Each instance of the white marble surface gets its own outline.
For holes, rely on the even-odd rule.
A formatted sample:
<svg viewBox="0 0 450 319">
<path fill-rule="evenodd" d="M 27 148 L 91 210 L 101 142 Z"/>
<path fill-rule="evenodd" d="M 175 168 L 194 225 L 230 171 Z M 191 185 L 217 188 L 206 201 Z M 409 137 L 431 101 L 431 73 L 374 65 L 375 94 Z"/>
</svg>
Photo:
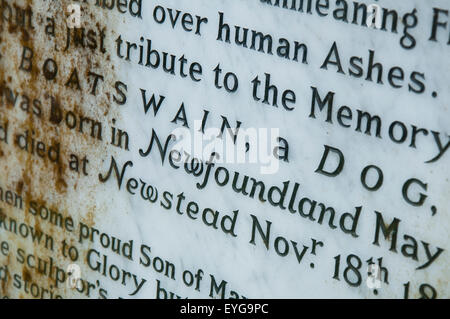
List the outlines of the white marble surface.
<svg viewBox="0 0 450 319">
<path fill-rule="evenodd" d="M 449 173 L 450 156 L 446 153 L 436 162 L 424 163 L 437 154 L 436 142 L 431 134 L 417 137 L 417 148 L 408 147 L 413 125 L 439 132 L 443 146 L 448 142 L 450 95 L 448 29 L 439 29 L 440 42 L 428 41 L 433 18 L 432 6 L 449 10 L 448 1 L 376 1 L 380 5 L 405 13 L 417 8 L 419 25 L 411 31 L 418 43 L 413 50 L 404 50 L 399 44 L 402 28 L 399 20 L 399 32 L 395 34 L 335 21 L 332 17 L 320 17 L 269 6 L 257 1 L 189 1 L 169 0 L 162 2 L 145 0 L 142 6 L 143 19 L 136 19 L 127 14 L 108 13 L 107 47 L 116 78 L 128 85 L 127 103 L 121 106 L 111 103 L 111 112 L 101 120 L 111 127 L 113 117 L 117 120 L 115 126 L 126 130 L 130 137 L 129 152 L 107 145 L 93 144 L 99 151 L 90 159 L 92 167 L 89 178 L 73 177 L 68 180 L 68 191 L 64 194 L 49 192 L 44 197 L 50 204 L 58 198 L 69 206 L 66 211 L 78 222 L 92 216 L 94 227 L 126 242 L 133 239 L 133 260 L 125 259 L 101 247 L 99 242 L 78 244 L 76 231 L 70 235 L 74 244 L 80 245 L 82 258 L 86 259 L 86 251 L 93 248 L 108 256 L 108 261 L 146 281 L 134 298 L 156 298 L 158 281 L 164 289 L 184 298 L 210 298 L 211 274 L 218 281 L 227 280 L 225 297 L 230 297 L 231 290 L 248 298 L 404 298 L 405 283 L 410 282 L 409 298 L 420 298 L 419 285 L 428 284 L 434 287 L 439 298 L 449 298 L 449 212 L 450 194 Z M 296 182 L 300 184 L 297 200 L 305 196 L 336 209 L 335 226 L 344 212 L 355 213 L 355 207 L 362 206 L 357 228 L 358 238 L 327 226 L 327 217 L 322 225 L 290 212 L 234 192 L 230 183 L 222 188 L 211 178 L 205 189 L 199 190 L 195 185 L 203 180 L 186 173 L 183 168 L 175 170 L 165 161 L 163 166 L 156 150 L 144 159 L 138 149 L 146 150 L 154 129 L 162 139 L 182 125 L 171 123 L 183 101 L 192 134 L 195 120 L 202 120 L 204 109 L 210 111 L 208 127 L 221 127 L 221 115 L 227 117 L 233 127 L 236 120 L 242 121 L 242 128 L 276 128 L 289 143 L 289 162 L 280 162 L 278 170 L 272 174 L 261 174 L 259 165 L 222 163 L 217 165 L 263 181 L 267 187 L 290 181 L 289 195 Z M 114 41 L 120 33 L 124 40 L 139 43 L 140 36 L 151 40 L 155 48 L 198 62 L 203 66 L 202 80 L 198 82 L 117 58 Z M 274 39 L 283 38 L 308 44 L 308 63 L 304 64 L 216 40 L 219 12 L 223 12 L 227 23 L 271 34 Z M 194 200 L 201 209 L 208 207 L 228 216 L 238 209 L 235 237 L 205 225 L 200 217 L 196 220 L 177 213 L 174 207 L 165 210 L 159 202 L 164 191 L 174 194 L 173 207 L 180 192 L 188 201 Z M 256 76 L 264 80 L 264 73 L 270 73 L 272 81 L 281 89 L 292 89 L 296 95 L 295 110 L 289 111 L 256 102 L 252 97 L 251 80 Z M 157 5 L 208 18 L 200 36 L 186 32 L 178 24 L 174 29 L 169 23 L 157 24 L 151 14 Z M 351 56 L 360 56 L 367 63 L 369 50 L 375 50 L 375 59 L 385 65 L 383 85 L 349 76 L 347 70 Z M 82 276 L 92 282 L 99 280 L 109 298 L 128 297 L 136 288 L 132 280 L 123 285 L 92 270 L 80 257 Z M 324 144 L 340 149 L 346 157 L 342 174 L 333 178 L 315 172 L 324 151 Z M 381 212 L 387 224 L 395 217 L 401 220 L 398 233 L 397 254 L 389 250 L 390 241 L 380 240 L 380 247 L 373 244 L 376 226 L 376 212 Z M 316 111 L 317 119 L 310 118 L 312 87 L 317 87 L 322 97 L 329 91 L 334 91 L 333 125 L 324 121 L 324 112 Z M 402 185 L 410 178 L 417 178 L 428 184 L 426 202 L 420 207 L 411 206 L 402 197 Z M 140 245 L 150 245 L 152 261 L 156 256 L 175 264 L 175 281 L 140 263 Z M 367 259 L 383 257 L 383 264 L 388 270 L 388 284 L 383 282 L 376 295 L 367 285 Z M 355 131 L 358 109 L 382 118 L 381 139 Z M 155 204 L 127 192 L 125 182 L 132 176 L 158 188 L 160 198 Z M 214 69 L 219 62 L 225 71 L 233 71 L 239 78 L 239 89 L 233 94 L 214 88 Z M 112 154 L 119 165 L 131 160 L 134 167 L 128 167 L 121 190 L 112 178 L 104 184 L 98 182 L 98 173 L 107 174 Z M 370 192 L 361 185 L 360 173 L 368 165 L 377 165 L 384 172 L 384 183 L 378 191 Z M 360 286 L 352 287 L 342 278 L 348 254 L 356 254 L 362 261 Z M 272 221 L 270 244 L 268 251 L 259 237 L 251 245 L 252 215 L 265 227 L 265 220 Z M 151 111 L 144 115 L 140 88 L 166 97 L 157 116 Z M 338 73 L 332 65 L 326 70 L 320 68 L 335 40 L 346 75 Z M 425 72 L 426 91 L 422 95 L 409 92 L 406 84 L 412 71 Z M 389 140 L 389 125 L 395 121 L 404 122 L 408 129 L 408 140 L 401 145 Z M 400 65 L 405 71 L 405 87 L 398 89 L 390 87 L 386 78 L 387 68 Z M 405 234 L 416 238 L 418 247 L 418 262 L 401 254 Z M 343 104 L 351 108 L 354 117 L 349 128 L 342 127 L 336 120 L 336 112 Z M 188 270 L 195 274 L 199 268 L 204 272 L 198 290 L 183 283 L 183 271 Z M 431 254 L 439 247 L 445 250 L 428 268 L 417 270 L 427 259 L 422 241 L 428 243 Z M 274 239 L 282 235 L 291 245 L 287 257 L 279 256 L 274 249 Z M 309 247 L 301 262 L 297 261 L 291 241 Z M 90 96 L 81 108 L 89 114 L 95 114 L 95 99 Z M 341 255 L 340 280 L 333 279 L 336 255 Z M 311 254 L 312 238 L 324 242 L 315 255 Z M 415 199 L 421 189 L 415 185 L 410 191 Z M 84 295 L 68 290 L 66 296 L 79 297 Z M 3 185 L 11 185 L 12 172 L 8 180 L 1 179 Z M 439 92 L 437 98 L 430 96 L 433 91 Z M 432 217 L 432 205 L 438 209 Z M 97 287 L 91 298 L 98 297 Z M 70 264 L 65 258 L 61 265 Z"/>
</svg>

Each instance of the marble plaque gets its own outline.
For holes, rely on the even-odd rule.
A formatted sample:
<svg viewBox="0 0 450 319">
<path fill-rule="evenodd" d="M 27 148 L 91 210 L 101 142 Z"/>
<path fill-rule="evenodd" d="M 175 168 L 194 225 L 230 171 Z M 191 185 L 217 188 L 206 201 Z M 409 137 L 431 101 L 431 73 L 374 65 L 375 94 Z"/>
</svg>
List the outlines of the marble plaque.
<svg viewBox="0 0 450 319">
<path fill-rule="evenodd" d="M 449 298 L 450 162 L 450 8 L 448 0 L 245 0 L 40 0 L 0 0 L 0 298 L 147 298 L 152 299 L 207 298 L 397 298 L 402 299 Z"/>
</svg>

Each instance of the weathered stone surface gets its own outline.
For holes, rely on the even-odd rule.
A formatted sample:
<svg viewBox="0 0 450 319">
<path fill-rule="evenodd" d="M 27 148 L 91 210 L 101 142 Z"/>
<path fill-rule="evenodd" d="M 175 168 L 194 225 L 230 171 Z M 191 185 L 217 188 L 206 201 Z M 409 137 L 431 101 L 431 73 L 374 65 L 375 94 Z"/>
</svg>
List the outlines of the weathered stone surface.
<svg viewBox="0 0 450 319">
<path fill-rule="evenodd" d="M 211 1 L 62 1 L 1 0 L 0 27 L 0 297 L 19 298 L 449 298 L 449 176 L 450 26 L 448 1 L 396 1 Z"/>
</svg>

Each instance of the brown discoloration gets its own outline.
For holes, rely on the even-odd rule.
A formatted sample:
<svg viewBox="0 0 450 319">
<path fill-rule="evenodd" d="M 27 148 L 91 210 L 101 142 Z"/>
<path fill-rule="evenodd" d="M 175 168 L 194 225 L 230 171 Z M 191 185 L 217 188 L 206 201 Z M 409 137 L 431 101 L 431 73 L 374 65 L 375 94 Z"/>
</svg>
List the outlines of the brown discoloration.
<svg viewBox="0 0 450 319">
<path fill-rule="evenodd" d="M 23 268 L 22 273 L 22 278 L 26 281 L 32 282 L 30 281 L 32 281 L 32 277 L 30 272 L 29 272 L 27 268 Z"/>
<path fill-rule="evenodd" d="M 11 142 L 7 145 L 1 145 L 0 157 L 8 160 L 0 169 L 0 185 L 11 187 L 23 197 L 24 205 L 23 211 L 11 208 L 5 209 L 5 214 L 34 227 L 36 231 L 48 233 L 54 238 L 55 248 L 53 252 L 39 245 L 33 245 L 30 240 L 22 240 L 17 236 L 8 234 L 8 239 L 12 244 L 12 251 L 7 260 L 13 271 L 22 275 L 23 279 L 32 281 L 45 289 L 56 283 L 50 278 L 16 262 L 14 254 L 19 247 L 32 254 L 43 257 L 51 256 L 59 266 L 64 268 L 72 262 L 61 255 L 60 244 L 63 239 L 75 243 L 73 236 L 29 213 L 31 201 L 59 212 L 64 216 L 72 216 L 76 227 L 79 221 L 94 227 L 96 218 L 105 213 L 95 205 L 96 174 L 103 156 L 108 138 L 107 115 L 116 118 L 120 118 L 119 110 L 111 107 L 110 94 L 114 87 L 114 81 L 118 80 L 112 72 L 113 66 L 110 58 L 98 52 L 93 52 L 87 48 L 72 48 L 64 53 L 66 30 L 64 26 L 64 6 L 72 1 L 17 1 L 19 6 L 28 6 L 34 10 L 34 29 L 25 29 L 11 25 L 6 27 L 0 26 L 3 57 L 0 61 L 0 88 L 2 92 L 0 99 L 1 121 L 9 120 Z M 51 115 L 51 106 L 49 97 L 53 97 L 63 112 L 71 111 L 86 115 L 103 123 L 103 141 L 93 140 L 89 135 L 85 135 L 57 123 L 55 114 Z M 13 139 L 27 130 L 34 133 L 33 138 L 43 142 L 48 146 L 60 144 L 60 161 L 56 163 L 51 162 L 48 157 L 42 158 L 19 149 Z M 31 92 L 42 104 L 42 117 L 33 116 L 22 111 L 19 106 L 9 102 L 2 96 L 5 83 L 15 92 Z M 101 10 L 93 14 L 90 6 L 83 4 L 84 17 L 91 17 L 83 20 L 90 27 L 106 28 L 110 33 L 116 24 L 113 17 L 107 17 Z M 90 176 L 86 178 L 81 174 L 70 170 L 67 162 L 71 153 L 81 157 L 88 155 Z M 101 72 L 105 77 L 99 94 L 95 97 L 90 94 L 92 81 L 87 77 L 88 71 Z M 33 66 L 30 73 L 19 70 L 23 46 L 33 49 Z M 54 80 L 46 80 L 42 67 L 46 58 L 53 58 L 58 66 L 58 74 Z M 2 295 L 25 298 L 32 297 L 14 288 L 11 280 L 1 286 Z M 66 85 L 73 68 L 77 69 L 82 88 L 81 91 L 69 89 Z M 55 38 L 46 36 L 43 31 L 46 24 L 46 17 L 55 17 L 56 33 Z M 64 287 L 58 290 L 58 294 L 64 296 L 84 297 L 79 294 Z M 88 247 L 78 247 L 80 252 L 79 264 L 83 267 L 85 252 Z M 78 202 L 77 192 L 83 193 L 83 202 Z M 112 39 L 113 35 L 109 33 L 107 38 Z M 55 43 L 60 48 L 55 51 Z M 115 149 L 107 149 L 110 154 Z M 5 239 L 2 231 L 0 239 Z"/>
<path fill-rule="evenodd" d="M 7 293 L 8 288 L 10 284 L 10 274 L 8 274 L 8 278 L 9 277 L 7 281 L 1 281 L 0 288 L 2 295 L 6 295 Z M 5 265 L 10 265 L 11 256 L 10 254 L 6 257 L 6 261 Z M 0 213 L 1 214 L 2 214 L 1 210 Z"/>
<path fill-rule="evenodd" d="M 21 180 L 17 183 L 16 192 L 20 194 L 21 193 L 22 193 L 24 185 L 24 184 L 23 180 Z"/>
</svg>

